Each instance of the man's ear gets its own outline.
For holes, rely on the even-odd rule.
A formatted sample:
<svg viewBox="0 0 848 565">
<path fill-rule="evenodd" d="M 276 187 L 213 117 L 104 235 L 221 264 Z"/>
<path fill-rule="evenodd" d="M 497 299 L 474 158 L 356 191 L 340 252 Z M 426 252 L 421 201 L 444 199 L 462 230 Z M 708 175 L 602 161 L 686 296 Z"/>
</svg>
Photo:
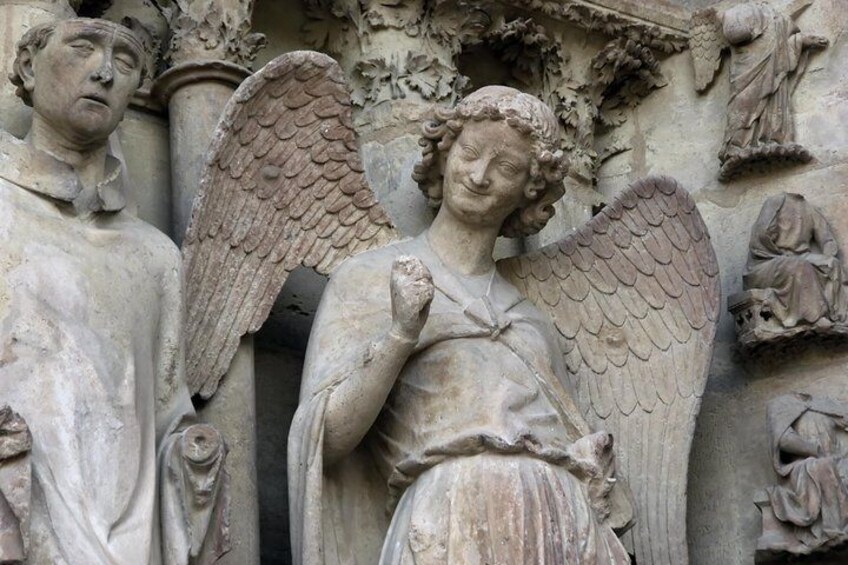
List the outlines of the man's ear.
<svg viewBox="0 0 848 565">
<path fill-rule="evenodd" d="M 32 48 L 28 47 L 18 55 L 18 65 L 17 72 L 23 84 L 22 85 L 25 90 L 31 94 L 34 89 L 35 85 L 34 60 L 34 53 Z"/>
</svg>

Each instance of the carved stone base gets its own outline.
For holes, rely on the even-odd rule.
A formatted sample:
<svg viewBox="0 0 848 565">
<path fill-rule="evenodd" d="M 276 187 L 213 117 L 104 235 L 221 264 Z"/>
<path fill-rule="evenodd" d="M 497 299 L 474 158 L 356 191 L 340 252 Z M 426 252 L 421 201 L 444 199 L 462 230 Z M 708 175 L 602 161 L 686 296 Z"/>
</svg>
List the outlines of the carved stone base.
<svg viewBox="0 0 848 565">
<path fill-rule="evenodd" d="M 723 163 L 719 173 L 719 180 L 725 182 L 748 173 L 766 171 L 795 164 L 809 162 L 812 158 L 812 154 L 802 146 L 796 143 L 772 144 L 748 148 L 727 156 Z"/>
<path fill-rule="evenodd" d="M 762 528 L 763 534 L 758 540 L 755 555 L 755 563 L 759 565 L 806 563 L 820 565 L 843 565 L 848 562 L 848 533 L 844 538 L 835 540 L 806 554 L 793 553 L 785 549 L 790 544 L 798 545 L 797 536 L 794 528 L 776 519 L 765 491 L 759 491 L 755 497 L 754 503 L 762 514 Z"/>
<path fill-rule="evenodd" d="M 814 337 L 818 339 L 827 338 L 841 341 L 848 340 L 848 323 L 836 322 L 824 318 L 815 324 L 802 323 L 790 328 L 785 328 L 772 312 L 770 305 L 775 299 L 772 289 L 752 289 L 732 295 L 728 298 L 728 308 L 735 321 L 738 341 L 742 349 L 750 351 L 768 345 L 782 345 L 788 342 Z"/>
</svg>

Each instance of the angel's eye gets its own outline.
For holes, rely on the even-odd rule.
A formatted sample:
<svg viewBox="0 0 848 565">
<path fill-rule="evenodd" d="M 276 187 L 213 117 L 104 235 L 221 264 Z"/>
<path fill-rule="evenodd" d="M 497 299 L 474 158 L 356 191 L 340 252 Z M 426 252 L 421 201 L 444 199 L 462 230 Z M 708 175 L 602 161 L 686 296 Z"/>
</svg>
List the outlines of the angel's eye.
<svg viewBox="0 0 848 565">
<path fill-rule="evenodd" d="M 479 157 L 479 154 L 476 149 L 469 145 L 464 145 L 461 147 L 462 151 L 462 156 L 467 159 L 475 159 Z"/>
<path fill-rule="evenodd" d="M 511 163 L 507 161 L 502 161 L 498 163 L 498 167 L 502 174 L 509 176 L 513 176 L 518 173 L 518 168 Z"/>
</svg>

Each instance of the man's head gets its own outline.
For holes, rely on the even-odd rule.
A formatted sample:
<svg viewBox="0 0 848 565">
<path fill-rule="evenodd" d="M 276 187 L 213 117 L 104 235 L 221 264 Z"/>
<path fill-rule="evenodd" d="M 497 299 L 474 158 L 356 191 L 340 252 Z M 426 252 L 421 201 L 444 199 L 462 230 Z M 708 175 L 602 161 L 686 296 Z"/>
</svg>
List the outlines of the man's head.
<svg viewBox="0 0 848 565">
<path fill-rule="evenodd" d="M 143 77 L 144 47 L 138 36 L 129 28 L 106 20 L 79 18 L 34 27 L 27 32 L 18 44 L 11 79 L 23 101 L 34 108 L 35 113 L 61 135 L 76 143 L 86 145 L 105 141 L 121 120 L 132 95 L 138 87 Z"/>
<path fill-rule="evenodd" d="M 424 147 L 422 160 L 415 166 L 413 177 L 435 207 L 442 203 L 447 158 L 454 143 L 461 135 L 465 125 L 470 122 L 494 121 L 503 122 L 530 140 L 530 174 L 524 190 L 525 204 L 517 209 L 502 223 L 501 236 L 514 237 L 537 233 L 555 213 L 552 204 L 564 194 L 562 179 L 565 173 L 565 158 L 559 149 L 560 133 L 558 120 L 550 108 L 534 96 L 504 86 L 488 86 L 480 89 L 467 96 L 452 109 L 438 110 L 434 121 L 425 124 L 420 144 Z"/>
</svg>

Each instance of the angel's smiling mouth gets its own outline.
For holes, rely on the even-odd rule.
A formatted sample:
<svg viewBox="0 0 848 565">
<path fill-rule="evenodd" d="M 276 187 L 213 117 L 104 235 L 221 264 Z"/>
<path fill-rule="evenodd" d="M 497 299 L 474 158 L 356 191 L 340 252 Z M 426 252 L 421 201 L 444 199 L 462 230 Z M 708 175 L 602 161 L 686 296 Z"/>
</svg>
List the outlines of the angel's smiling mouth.
<svg viewBox="0 0 848 565">
<path fill-rule="evenodd" d="M 467 191 L 479 196 L 485 196 L 489 193 L 484 190 L 479 190 L 472 188 L 469 184 L 463 183 L 461 183 L 461 186 Z"/>
</svg>

